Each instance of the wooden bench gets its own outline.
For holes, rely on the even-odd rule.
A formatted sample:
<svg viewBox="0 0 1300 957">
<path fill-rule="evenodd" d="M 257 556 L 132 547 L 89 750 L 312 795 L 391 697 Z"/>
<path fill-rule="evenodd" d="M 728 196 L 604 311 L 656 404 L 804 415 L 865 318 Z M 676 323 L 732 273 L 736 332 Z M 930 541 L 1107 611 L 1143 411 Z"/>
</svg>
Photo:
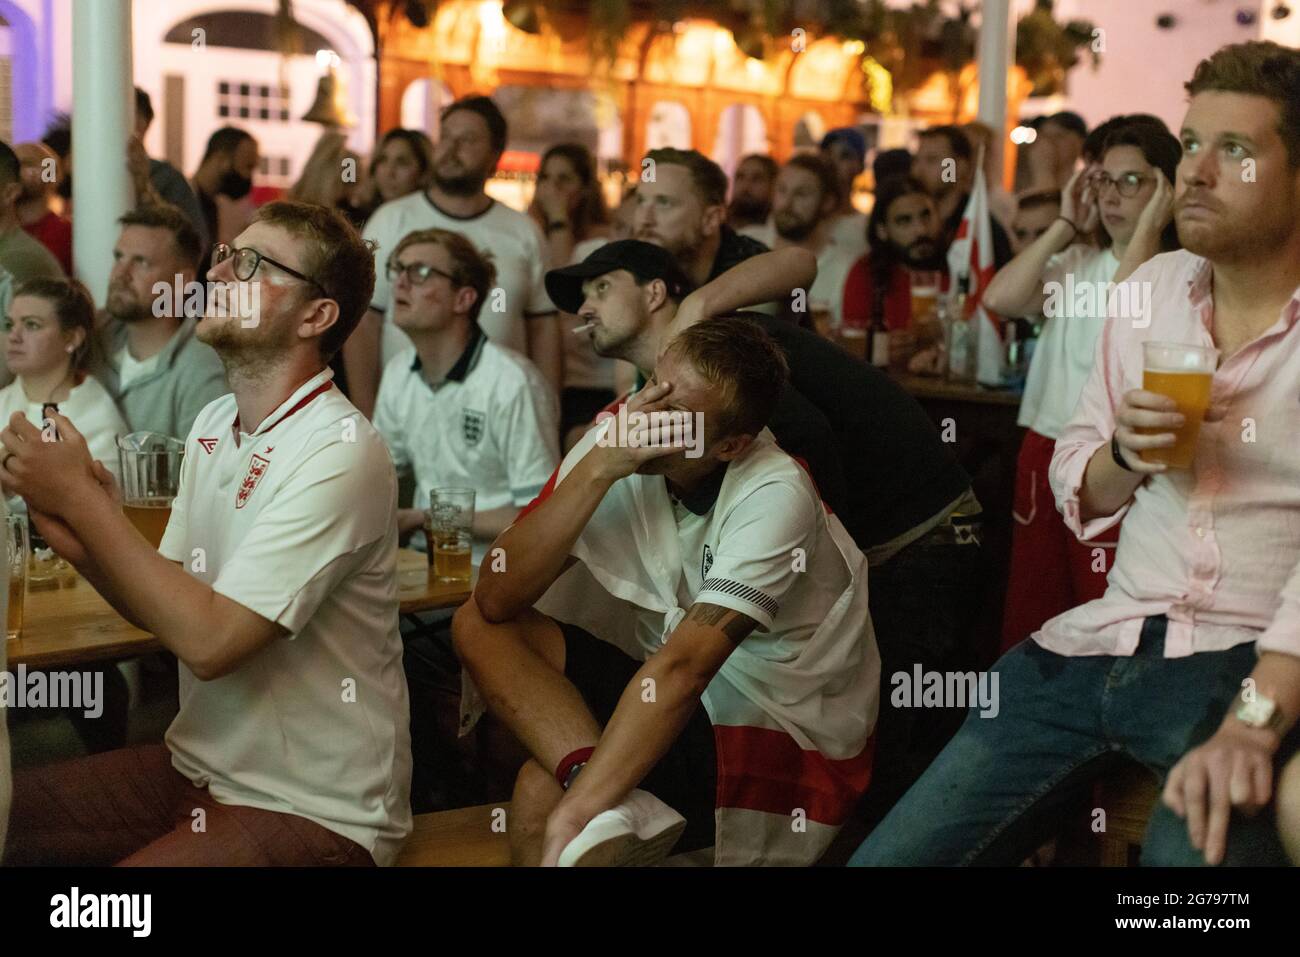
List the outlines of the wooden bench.
<svg viewBox="0 0 1300 957">
<path fill-rule="evenodd" d="M 510 862 L 508 837 L 504 829 L 509 811 L 508 803 L 484 805 L 419 815 L 414 818 L 414 828 L 394 865 L 401 867 L 442 866 L 475 867 L 508 866 Z"/>
<path fill-rule="evenodd" d="M 1098 836 L 1100 840 L 1099 865 L 1106 867 L 1122 867 L 1136 865 L 1149 818 L 1159 799 L 1160 791 L 1156 777 L 1145 766 L 1130 762 L 1095 783 L 1093 791 L 1096 807 L 1104 809 L 1106 814 L 1106 830 Z"/>
</svg>

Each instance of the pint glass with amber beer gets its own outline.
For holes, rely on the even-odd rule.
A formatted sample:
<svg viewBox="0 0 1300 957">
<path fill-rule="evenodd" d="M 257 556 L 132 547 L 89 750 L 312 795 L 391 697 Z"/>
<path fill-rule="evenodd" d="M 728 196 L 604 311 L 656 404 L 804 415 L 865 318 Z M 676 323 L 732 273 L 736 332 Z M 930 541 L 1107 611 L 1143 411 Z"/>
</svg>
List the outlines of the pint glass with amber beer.
<svg viewBox="0 0 1300 957">
<path fill-rule="evenodd" d="M 1218 351 L 1211 347 L 1150 341 L 1144 344 L 1144 390 L 1170 397 L 1177 403 L 1177 411 L 1184 416 L 1184 424 L 1174 431 L 1176 439 L 1174 446 L 1143 450 L 1142 456 L 1147 462 L 1163 463 L 1172 468 L 1191 468 L 1202 420 L 1210 402 L 1213 372 L 1217 366 Z M 1137 433 L 1146 435 L 1167 433 L 1167 428 L 1137 428 Z"/>
<path fill-rule="evenodd" d="M 159 546 L 170 517 L 172 505 L 178 490 L 185 446 L 181 440 L 155 432 L 137 432 L 117 438 L 124 514 L 155 549 Z"/>
<path fill-rule="evenodd" d="M 431 502 L 427 532 L 429 555 L 435 581 L 444 584 L 467 584 L 471 581 L 472 565 L 472 531 L 475 503 L 475 490 L 471 488 L 448 487 L 433 489 L 430 494 Z"/>
</svg>

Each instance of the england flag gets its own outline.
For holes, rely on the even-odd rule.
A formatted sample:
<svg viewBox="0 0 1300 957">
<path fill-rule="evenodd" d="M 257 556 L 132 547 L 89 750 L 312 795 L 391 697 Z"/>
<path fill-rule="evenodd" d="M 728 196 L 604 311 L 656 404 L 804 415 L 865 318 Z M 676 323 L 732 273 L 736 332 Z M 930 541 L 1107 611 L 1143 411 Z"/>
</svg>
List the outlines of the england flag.
<svg viewBox="0 0 1300 957">
<path fill-rule="evenodd" d="M 963 275 L 968 277 L 968 292 L 963 319 L 972 323 L 971 333 L 978 350 L 976 378 L 980 384 L 996 387 L 1002 385 L 1005 349 L 1003 345 L 1000 318 L 983 307 L 982 298 L 995 273 L 992 233 L 987 187 L 983 170 L 983 149 L 977 156 L 973 186 L 958 228 L 947 254 L 949 273 L 954 283 Z"/>
</svg>

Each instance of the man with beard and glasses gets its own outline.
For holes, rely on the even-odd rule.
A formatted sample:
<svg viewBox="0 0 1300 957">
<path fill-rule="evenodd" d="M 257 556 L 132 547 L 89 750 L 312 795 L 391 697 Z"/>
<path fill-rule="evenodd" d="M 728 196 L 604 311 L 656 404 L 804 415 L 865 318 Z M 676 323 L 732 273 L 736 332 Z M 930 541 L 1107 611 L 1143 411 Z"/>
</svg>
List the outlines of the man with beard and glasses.
<svg viewBox="0 0 1300 957">
<path fill-rule="evenodd" d="M 741 232 L 764 227 L 771 211 L 774 185 L 778 170 L 777 163 L 769 155 L 751 154 L 742 158 L 733 175 L 731 200 L 727 208 L 727 223 L 731 228 Z"/>
<path fill-rule="evenodd" d="M 242 199 L 252 190 L 252 177 L 259 163 L 259 149 L 257 141 L 247 131 L 227 125 L 215 131 L 209 139 L 199 167 L 191 179 L 203 216 L 210 243 L 228 242 L 239 229 L 227 223 L 224 235 L 221 230 L 222 206 Z M 208 252 L 205 248 L 204 254 L 205 262 Z"/>
<path fill-rule="evenodd" d="M 1224 46 L 1198 65 L 1190 81 L 1174 195 L 1174 218 L 1183 249 L 1154 255 L 1128 277 L 1156 307 L 1136 316 L 1114 295 L 1099 337 L 1094 368 L 1055 447 L 1050 474 L 1057 507 L 1078 539 L 1087 539 L 1123 523 L 1104 595 L 1054 618 L 995 662 L 1000 709 L 990 721 L 973 710 L 954 739 L 854 856 L 861 865 L 1018 864 L 1059 826 L 1059 813 L 1116 760 L 1138 760 L 1164 787 L 1142 842 L 1142 862 L 1157 865 L 1285 865 L 1273 800 L 1295 815 L 1297 775 L 1281 773 L 1300 747 L 1300 456 L 1297 384 L 1300 380 L 1300 52 L 1267 41 Z M 1168 467 L 1150 454 L 1176 444 L 1175 430 L 1187 423 L 1174 398 L 1144 388 L 1145 345 L 1153 341 L 1218 351 L 1190 468 Z"/>
<path fill-rule="evenodd" d="M 790 299 L 783 311 L 792 311 L 792 317 L 800 322 L 821 309 L 828 310 L 832 327 L 838 327 L 842 321 L 843 292 L 846 278 L 858 255 L 855 249 L 846 248 L 834 239 L 835 211 L 838 183 L 834 168 L 816 154 L 800 154 L 791 158 L 778 174 L 773 201 L 771 232 L 769 237 L 757 237 L 775 249 L 797 246 L 813 254 L 817 262 L 817 278 L 803 297 Z"/>
<path fill-rule="evenodd" d="M 934 200 L 919 181 L 910 177 L 898 177 L 880 184 L 868 227 L 872 248 L 852 266 L 844 283 L 843 325 L 866 330 L 871 323 L 878 296 L 881 301 L 885 325 L 890 332 L 890 356 L 905 357 L 913 350 L 915 340 L 914 321 L 920 323 L 925 317 L 911 315 L 911 271 L 934 271 L 946 274 L 946 248 L 940 244 L 941 224 Z"/>
<path fill-rule="evenodd" d="M 100 347 L 91 370 L 113 396 L 132 430 L 152 431 L 185 439 L 197 415 L 209 402 L 230 391 L 218 355 L 195 335 L 203 299 L 194 283 L 201 253 L 199 237 L 189 220 L 178 208 L 163 205 L 142 207 L 120 218 L 122 229 L 115 247 L 106 308 L 107 318 L 99 331 Z"/>
<path fill-rule="evenodd" d="M 127 519 L 78 431 L 63 415 L 52 416 L 62 441 L 48 442 L 19 414 L 0 433 L 0 479 L 24 497 L 37 529 L 123 617 L 152 635 L 179 660 L 179 711 L 161 744 L 148 744 L 27 770 L 16 779 L 7 860 L 15 864 L 163 866 L 380 865 L 392 863 L 411 826 L 409 718 L 398 617 L 396 475 L 382 437 L 333 385 L 328 362 L 364 314 L 373 281 L 373 255 L 339 212 L 307 204 L 277 202 L 264 205 L 233 247 L 219 246 L 208 278 L 229 288 L 227 310 L 211 302 L 197 334 L 221 356 L 233 390 L 201 411 L 186 447 L 179 488 L 161 544 L 156 550 Z M 192 827 L 198 808 L 206 826 Z"/>
<path fill-rule="evenodd" d="M 372 414 L 382 369 L 412 341 L 392 320 L 393 289 L 385 267 L 400 241 L 410 233 L 436 228 L 460 233 L 493 261 L 497 277 L 480 314 L 480 326 L 491 340 L 531 359 L 558 397 L 563 377 L 563 359 L 559 317 L 546 295 L 543 279 L 545 261 L 543 236 L 533 219 L 494 200 L 484 190 L 507 144 L 507 122 L 495 103 L 486 96 L 470 96 L 452 103 L 443 110 L 429 188 L 383 204 L 368 221 L 363 236 L 375 245 L 376 283 L 369 311 L 343 352 L 352 399 L 363 412 Z"/>
</svg>

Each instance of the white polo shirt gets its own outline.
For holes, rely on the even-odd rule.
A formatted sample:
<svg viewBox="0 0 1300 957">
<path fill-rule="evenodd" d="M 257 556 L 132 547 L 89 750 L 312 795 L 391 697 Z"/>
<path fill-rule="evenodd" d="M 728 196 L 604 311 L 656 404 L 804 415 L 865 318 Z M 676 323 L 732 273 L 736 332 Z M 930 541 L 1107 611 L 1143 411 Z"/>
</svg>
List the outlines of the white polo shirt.
<svg viewBox="0 0 1300 957">
<path fill-rule="evenodd" d="M 476 512 L 528 504 L 540 491 L 558 462 L 558 411 L 554 397 L 537 368 L 523 356 L 498 346 L 474 326 L 465 350 L 442 382 L 432 387 L 425 379 L 414 345 L 402 350 L 385 368 L 376 404 L 374 425 L 387 443 L 397 468 L 412 467 L 416 483 L 415 507 L 428 509 L 430 490 L 439 487 L 474 487 Z"/>
<path fill-rule="evenodd" d="M 385 367 L 400 350 L 410 345 L 410 340 L 392 321 L 392 288 L 385 272 L 388 260 L 400 241 L 412 231 L 439 228 L 460 233 L 474 244 L 481 253 L 490 255 L 496 270 L 496 283 L 483 305 L 478 321 L 493 341 L 527 355 L 526 318 L 556 311 L 544 288 L 545 258 L 541 232 L 531 218 L 495 201 L 482 213 L 468 218 L 455 217 L 434 205 L 424 190 L 383 204 L 366 223 L 363 238 L 377 242 L 375 253 L 376 276 L 371 306 L 384 314 L 382 360 Z"/>
<path fill-rule="evenodd" d="M 262 808 L 305 817 L 366 847 L 379 865 L 391 863 L 411 826 L 409 803 L 411 764 L 408 697 L 398 627 L 396 477 L 380 436 L 333 384 L 329 368 L 305 382 L 250 435 L 241 429 L 234 395 L 227 395 L 205 406 L 188 437 L 179 493 L 159 551 L 219 593 L 289 630 L 290 635 L 263 648 L 230 675 L 202 682 L 181 662 L 178 714 L 165 736 L 177 770 L 222 803 Z"/>
</svg>

